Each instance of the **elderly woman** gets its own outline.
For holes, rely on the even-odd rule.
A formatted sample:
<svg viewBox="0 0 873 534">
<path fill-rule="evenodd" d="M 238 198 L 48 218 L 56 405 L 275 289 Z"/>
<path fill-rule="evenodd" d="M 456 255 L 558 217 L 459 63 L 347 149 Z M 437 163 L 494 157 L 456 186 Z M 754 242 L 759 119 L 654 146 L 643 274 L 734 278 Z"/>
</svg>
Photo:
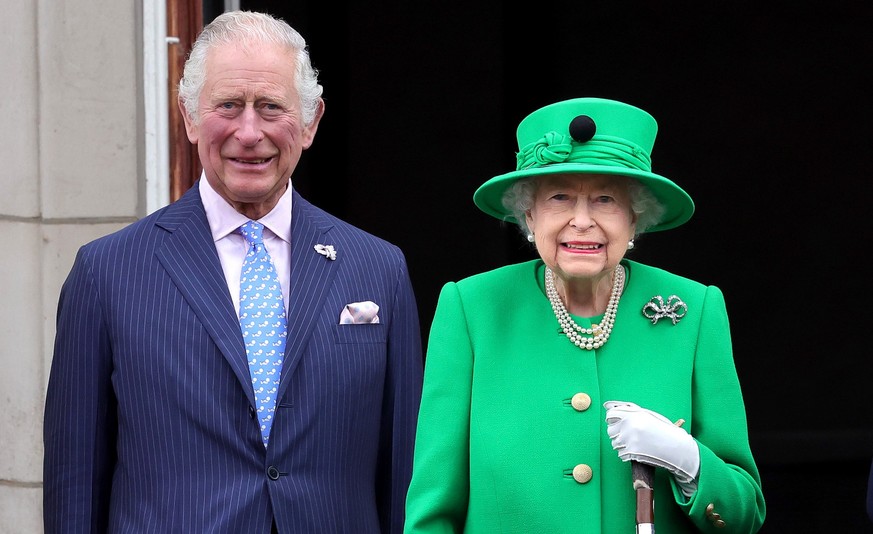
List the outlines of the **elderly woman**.
<svg viewBox="0 0 873 534">
<path fill-rule="evenodd" d="M 489 180 L 474 193 L 474 203 L 488 215 L 518 224 L 540 258 L 483 273 L 443 286 L 430 333 L 412 479 L 408 494 L 405 532 L 532 533 L 630 533 L 637 523 L 637 493 L 654 494 L 654 523 L 663 533 L 694 532 L 752 533 L 759 530 L 766 515 L 759 474 L 749 446 L 745 408 L 734 363 L 724 297 L 719 289 L 625 258 L 641 233 L 673 229 L 689 220 L 695 207 L 687 193 L 666 177 L 651 173 L 650 154 L 658 127 L 644 110 L 612 100 L 581 98 L 549 105 L 524 118 L 518 129 L 517 170 Z M 634 465 L 655 466 L 653 481 L 632 481 Z"/>
</svg>

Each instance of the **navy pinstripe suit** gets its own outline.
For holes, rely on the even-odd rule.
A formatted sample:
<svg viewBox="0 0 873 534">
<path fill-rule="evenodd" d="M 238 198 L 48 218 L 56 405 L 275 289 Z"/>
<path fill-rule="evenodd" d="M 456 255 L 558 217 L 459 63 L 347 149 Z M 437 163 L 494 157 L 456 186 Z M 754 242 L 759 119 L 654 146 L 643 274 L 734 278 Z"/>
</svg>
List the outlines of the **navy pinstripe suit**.
<svg viewBox="0 0 873 534">
<path fill-rule="evenodd" d="M 418 315 L 404 257 L 399 249 L 318 209 L 294 191 L 288 343 L 269 449 L 264 448 L 253 412 L 254 398 L 239 325 L 196 186 L 175 203 L 119 231 L 82 246 L 60 294 L 57 321 L 57 334 L 45 408 L 44 513 L 46 532 L 267 533 L 274 515 L 280 532 L 400 532 L 402 525 L 421 387 L 422 363 Z M 380 305 L 380 324 L 337 325 L 344 305 L 369 299 Z M 335 262 L 313 251 L 316 244 L 332 244 L 337 251 Z"/>
</svg>

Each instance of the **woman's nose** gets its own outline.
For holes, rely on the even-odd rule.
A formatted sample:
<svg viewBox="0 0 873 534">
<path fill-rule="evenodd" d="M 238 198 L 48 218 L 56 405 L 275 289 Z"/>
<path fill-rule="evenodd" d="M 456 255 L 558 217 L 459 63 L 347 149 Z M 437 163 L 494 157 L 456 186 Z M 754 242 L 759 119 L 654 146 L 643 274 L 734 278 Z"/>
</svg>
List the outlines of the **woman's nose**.
<svg viewBox="0 0 873 534">
<path fill-rule="evenodd" d="M 585 230 L 595 225 L 594 221 L 588 208 L 587 202 L 578 202 L 575 207 L 573 212 L 573 216 L 570 222 L 570 226 L 579 230 Z"/>
</svg>

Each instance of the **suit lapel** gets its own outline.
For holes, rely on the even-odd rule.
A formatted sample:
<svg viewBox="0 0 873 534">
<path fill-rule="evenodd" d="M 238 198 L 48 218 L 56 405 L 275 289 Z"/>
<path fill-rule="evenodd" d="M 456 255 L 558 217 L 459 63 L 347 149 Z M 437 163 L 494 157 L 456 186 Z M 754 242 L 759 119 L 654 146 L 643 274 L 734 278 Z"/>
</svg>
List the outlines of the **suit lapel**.
<svg viewBox="0 0 873 534">
<path fill-rule="evenodd" d="M 322 212 L 313 206 L 294 191 L 292 214 L 291 273 L 289 307 L 287 311 L 289 332 L 278 399 L 281 400 L 290 380 L 283 379 L 293 373 L 300 360 L 316 322 L 320 318 L 326 296 L 342 261 L 341 251 L 333 261 L 315 251 L 315 244 L 335 244 L 330 240 L 329 232 L 333 224 L 323 216 Z"/>
<path fill-rule="evenodd" d="M 170 233 L 155 254 L 228 362 L 250 400 L 254 404 L 250 375 L 239 325 L 199 194 L 199 189 L 195 186 L 167 208 L 155 224 Z M 333 261 L 315 251 L 315 244 L 334 244 L 328 236 L 333 224 L 322 213 L 294 191 L 292 214 L 291 272 L 289 306 L 287 311 L 289 330 L 282 376 L 290 376 L 298 365 L 308 340 L 311 335 L 339 266 L 343 262 L 341 249 Z M 282 379 L 277 399 L 282 399 L 290 381 Z"/>
<path fill-rule="evenodd" d="M 250 400 L 254 405 L 254 399 L 249 370 L 239 324 L 228 290 L 227 285 L 199 193 L 199 188 L 195 185 L 177 201 L 169 206 L 155 224 L 168 231 L 169 235 L 156 252 L 157 257 L 226 359 L 242 385 Z"/>
</svg>

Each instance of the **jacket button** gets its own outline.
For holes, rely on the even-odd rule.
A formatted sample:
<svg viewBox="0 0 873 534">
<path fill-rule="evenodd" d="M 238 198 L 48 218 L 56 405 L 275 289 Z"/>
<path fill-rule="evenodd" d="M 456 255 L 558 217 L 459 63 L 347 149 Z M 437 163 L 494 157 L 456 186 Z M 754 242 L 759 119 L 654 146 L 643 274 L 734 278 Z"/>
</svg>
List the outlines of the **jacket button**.
<svg viewBox="0 0 873 534">
<path fill-rule="evenodd" d="M 593 472 L 591 467 L 586 464 L 580 464 L 575 466 L 573 470 L 573 477 L 578 483 L 583 484 L 587 483 L 591 480 L 593 476 Z"/>
<path fill-rule="evenodd" d="M 255 409 L 251 406 L 248 407 L 249 414 L 251 419 L 254 419 L 256 415 Z"/>
<path fill-rule="evenodd" d="M 572 396 L 571 403 L 572 407 L 576 410 L 580 412 L 587 410 L 591 404 L 591 399 L 589 395 L 585 393 L 578 393 Z"/>
<path fill-rule="evenodd" d="M 280 476 L 279 470 L 275 467 L 274 466 L 270 466 L 267 470 L 267 476 L 272 480 L 277 480 Z"/>
</svg>

